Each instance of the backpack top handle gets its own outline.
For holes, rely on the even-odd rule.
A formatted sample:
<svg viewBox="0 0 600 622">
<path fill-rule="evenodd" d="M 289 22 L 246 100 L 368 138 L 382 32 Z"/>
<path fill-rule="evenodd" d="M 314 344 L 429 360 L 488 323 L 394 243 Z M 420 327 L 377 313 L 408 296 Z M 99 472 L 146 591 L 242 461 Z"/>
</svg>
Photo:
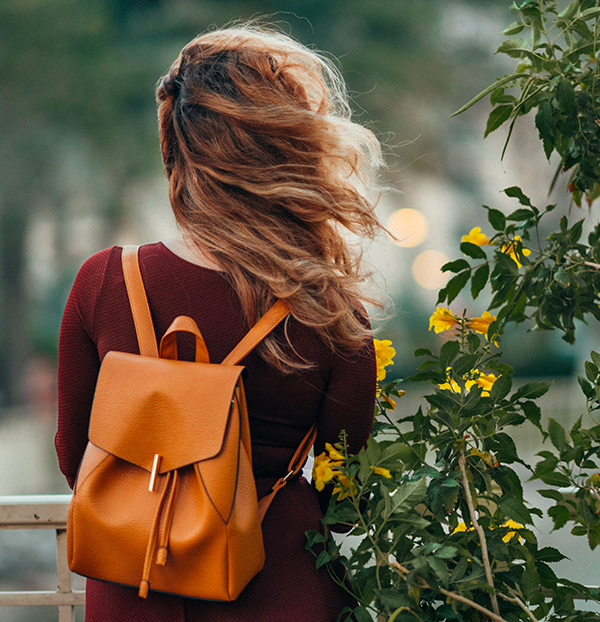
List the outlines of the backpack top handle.
<svg viewBox="0 0 600 622">
<path fill-rule="evenodd" d="M 159 352 L 147 297 L 144 286 L 139 264 L 139 246 L 128 245 L 123 247 L 122 256 L 123 272 L 132 312 L 140 353 L 140 355 L 158 357 Z M 226 357 L 221 363 L 225 365 L 236 365 L 252 351 L 289 313 L 287 306 L 278 299 L 273 305 L 258 321 Z M 199 341 L 196 331 L 192 331 L 196 336 L 197 361 L 209 362 L 208 352 L 201 336 Z M 167 347 L 168 352 L 172 351 L 171 338 Z M 189 327 L 175 329 L 190 332 Z M 173 324 L 166 333 L 168 333 L 174 328 Z M 168 358 L 176 358 L 176 356 L 169 355 Z"/>
</svg>

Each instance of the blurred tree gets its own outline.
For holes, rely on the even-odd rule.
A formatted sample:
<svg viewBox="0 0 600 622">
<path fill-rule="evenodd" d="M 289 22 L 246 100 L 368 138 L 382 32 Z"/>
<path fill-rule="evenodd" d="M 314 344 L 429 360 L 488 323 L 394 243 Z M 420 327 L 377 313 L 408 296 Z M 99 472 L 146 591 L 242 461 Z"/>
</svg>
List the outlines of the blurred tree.
<svg viewBox="0 0 600 622">
<path fill-rule="evenodd" d="M 425 111 L 439 105 L 440 97 L 456 89 L 451 58 L 439 51 L 438 40 L 445 5 L 434 0 L 395 1 L 321 0 L 100 0 L 84 3 L 73 0 L 0 0 L 0 73 L 4 85 L 0 92 L 0 151 L 3 155 L 0 183 L 0 404 L 22 401 L 24 368 L 27 356 L 40 349 L 55 353 L 60 309 L 76 268 L 87 254 L 116 242 L 127 220 L 126 197 L 128 189 L 160 173 L 161 166 L 155 126 L 154 85 L 187 40 L 210 26 L 263 15 L 304 42 L 337 57 L 354 98 L 355 109 L 363 122 L 369 122 L 368 109 L 374 126 L 390 145 L 423 134 L 417 145 L 401 150 L 399 169 L 417 160 L 417 166 L 441 171 L 445 164 L 436 155 L 437 132 L 430 130 Z M 31 286 L 31 261 L 25 252 L 33 231 L 42 220 L 52 223 L 53 245 L 58 273 L 42 295 Z M 73 251 L 80 236 L 75 226 L 84 213 L 94 222 L 94 247 Z M 505 5 L 505 0 L 464 0 L 457 5 Z"/>
<path fill-rule="evenodd" d="M 32 349 L 31 337 L 32 297 L 27 287 L 26 242 L 30 226 L 41 213 L 49 211 L 58 225 L 58 265 L 68 266 L 65 239 L 69 234 L 68 209 L 73 187 L 79 187 L 79 194 L 95 193 L 103 226 L 100 235 L 108 246 L 122 217 L 122 196 L 124 188 L 133 177 L 143 174 L 157 157 L 153 155 L 153 97 L 144 98 L 141 94 L 151 92 L 158 68 L 140 58 L 133 60 L 120 36 L 109 2 L 79 3 L 73 0 L 55 0 L 51 3 L 32 0 L 15 3 L 4 0 L 0 4 L 0 70 L 5 86 L 0 94 L 0 150 L 3 154 L 3 165 L 0 169 L 0 339 L 0 396 L 9 404 L 23 400 L 24 364 Z M 87 158 L 88 169 L 77 179 L 65 180 L 65 162 L 74 158 Z"/>
</svg>

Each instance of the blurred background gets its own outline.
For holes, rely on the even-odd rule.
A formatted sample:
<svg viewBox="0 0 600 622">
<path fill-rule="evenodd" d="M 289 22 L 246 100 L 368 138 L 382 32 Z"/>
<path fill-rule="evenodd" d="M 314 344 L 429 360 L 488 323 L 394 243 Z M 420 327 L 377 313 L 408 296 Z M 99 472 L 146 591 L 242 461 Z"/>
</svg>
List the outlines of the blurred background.
<svg viewBox="0 0 600 622">
<path fill-rule="evenodd" d="M 356 118 L 373 129 L 384 143 L 389 166 L 384 179 L 390 190 L 382 197 L 378 214 L 401 242 L 380 238 L 366 252 L 376 272 L 375 292 L 389 297 L 388 320 L 378 322 L 378 338 L 392 338 L 397 351 L 394 375 L 405 378 L 419 362 L 411 356 L 416 347 L 430 347 L 441 339 L 426 331 L 439 289 L 447 280 L 438 267 L 459 255 L 459 239 L 475 225 L 490 233 L 481 204 L 511 211 L 515 206 L 499 192 L 506 187 L 519 184 L 538 206 L 557 201 L 563 214 L 569 204 L 562 185 L 549 200 L 547 192 L 554 168 L 546 161 L 531 117 L 518 122 L 505 158 L 500 160 L 506 130 L 501 129 L 482 141 L 489 106 L 486 100 L 454 119 L 448 116 L 499 76 L 514 69 L 509 59 L 493 55 L 502 39 L 500 31 L 514 19 L 505 0 L 121 0 L 0 0 L 0 405 L 0 495 L 67 492 L 54 458 L 57 342 L 62 310 L 77 270 L 89 255 L 114 244 L 152 242 L 174 234 L 157 137 L 154 86 L 184 44 L 201 31 L 241 18 L 264 16 L 300 41 L 334 57 L 349 86 Z M 579 334 L 577 346 L 566 346 L 555 333 L 525 334 L 521 329 L 506 338 L 502 349 L 519 376 L 543 376 L 557 379 L 545 413 L 563 420 L 577 416 L 584 404 L 572 382 L 587 353 L 582 345 L 593 332 Z M 452 309 L 480 316 L 487 301 L 458 298 Z M 0 588 L 18 577 L 18 563 L 0 560 Z M 409 400 L 399 408 L 412 408 Z"/>
</svg>

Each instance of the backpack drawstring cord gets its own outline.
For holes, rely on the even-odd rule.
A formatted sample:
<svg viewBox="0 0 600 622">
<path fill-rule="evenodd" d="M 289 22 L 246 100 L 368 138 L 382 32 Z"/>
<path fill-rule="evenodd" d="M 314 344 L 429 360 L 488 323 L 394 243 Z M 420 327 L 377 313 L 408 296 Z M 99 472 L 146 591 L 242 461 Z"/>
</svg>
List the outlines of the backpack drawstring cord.
<svg viewBox="0 0 600 622">
<path fill-rule="evenodd" d="M 166 475 L 166 479 L 164 487 L 159 500 L 148 542 L 138 595 L 143 598 L 147 598 L 148 593 L 150 586 L 150 575 L 152 563 L 157 546 L 157 538 L 160 526 L 163 507 L 168 493 L 168 498 L 163 528 L 160 537 L 160 544 L 157 556 L 156 563 L 163 566 L 166 562 L 167 550 L 173 513 L 173 503 L 177 480 L 177 471 L 169 471 Z"/>
</svg>

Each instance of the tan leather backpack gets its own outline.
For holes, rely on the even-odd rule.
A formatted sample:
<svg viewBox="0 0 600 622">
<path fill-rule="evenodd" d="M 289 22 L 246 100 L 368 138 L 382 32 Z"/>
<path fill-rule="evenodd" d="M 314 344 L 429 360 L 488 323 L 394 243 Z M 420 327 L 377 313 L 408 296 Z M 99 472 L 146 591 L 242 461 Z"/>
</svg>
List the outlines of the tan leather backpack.
<svg viewBox="0 0 600 622">
<path fill-rule="evenodd" d="M 79 470 L 68 516 L 68 559 L 71 570 L 85 576 L 138 587 L 140 596 L 146 597 L 149 589 L 196 598 L 233 601 L 264 565 L 261 521 L 274 495 L 302 466 L 317 434 L 313 425 L 290 462 L 288 474 L 278 480 L 270 494 L 258 503 L 252 468 L 250 434 L 242 377 L 243 367 L 238 364 L 289 312 L 279 301 L 264 315 L 221 364 L 210 364 L 207 348 L 195 321 L 185 315 L 177 317 L 163 336 L 158 350 L 153 325 L 138 262 L 137 247 L 123 248 L 123 269 L 141 354 L 111 351 L 105 356 L 100 369 L 91 414 L 88 444 Z M 196 338 L 196 362 L 177 360 L 176 332 L 191 332 Z"/>
</svg>

